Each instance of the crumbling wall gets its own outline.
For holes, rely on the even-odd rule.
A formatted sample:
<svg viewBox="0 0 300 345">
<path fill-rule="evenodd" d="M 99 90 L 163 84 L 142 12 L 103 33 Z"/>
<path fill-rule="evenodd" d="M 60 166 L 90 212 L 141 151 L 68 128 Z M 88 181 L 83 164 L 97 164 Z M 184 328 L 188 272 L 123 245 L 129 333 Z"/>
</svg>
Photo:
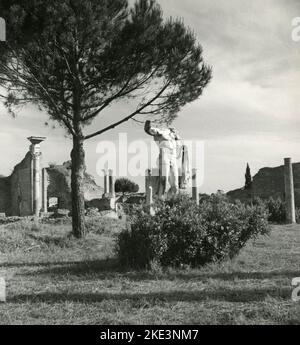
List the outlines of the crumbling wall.
<svg viewBox="0 0 300 345">
<path fill-rule="evenodd" d="M 69 161 L 59 165 L 51 165 L 47 170 L 49 180 L 48 191 L 48 199 L 53 197 L 58 198 L 58 208 L 71 210 L 72 206 L 71 201 L 71 162 Z M 95 199 L 101 198 L 103 192 L 103 188 L 97 185 L 92 176 L 86 173 L 85 172 L 83 189 L 85 201 L 89 201 Z"/>
<path fill-rule="evenodd" d="M 33 210 L 32 201 L 32 156 L 30 152 L 28 152 L 23 160 L 15 167 L 13 172 L 9 179 L 10 179 L 10 210 L 9 215 L 20 216 L 27 216 L 32 215 Z"/>
<path fill-rule="evenodd" d="M 24 158 L 19 164 L 15 166 L 13 172 L 10 176 L 6 177 L 0 177 L 0 212 L 4 213 L 8 216 L 27 216 L 32 215 L 32 157 L 29 151 Z"/>
<path fill-rule="evenodd" d="M 48 180 L 49 181 L 48 188 L 48 198 L 58 198 L 58 208 L 71 210 L 71 194 L 70 179 L 69 177 L 70 173 L 68 167 L 64 165 L 55 165 L 47 168 Z"/>
<path fill-rule="evenodd" d="M 23 160 L 17 165 L 15 167 L 10 177 L 0 177 L 0 213 L 4 213 L 8 216 L 29 216 L 33 214 L 33 162 L 32 155 L 29 151 Z M 58 208 L 71 210 L 72 206 L 71 199 L 71 162 L 66 162 L 61 165 L 53 165 L 47 168 L 48 181 L 47 194 L 47 199 L 54 198 L 52 197 L 58 198 Z M 85 200 L 100 198 L 103 193 L 103 188 L 98 186 L 92 177 L 86 173 L 85 175 L 83 188 Z M 42 170 L 41 168 L 40 184 L 41 198 L 42 198 L 43 185 Z"/>
<path fill-rule="evenodd" d="M 10 212 L 11 197 L 10 196 L 10 178 L 8 177 L 2 177 L 1 175 L 0 180 L 0 213 L 4 213 L 8 215 Z"/>
</svg>

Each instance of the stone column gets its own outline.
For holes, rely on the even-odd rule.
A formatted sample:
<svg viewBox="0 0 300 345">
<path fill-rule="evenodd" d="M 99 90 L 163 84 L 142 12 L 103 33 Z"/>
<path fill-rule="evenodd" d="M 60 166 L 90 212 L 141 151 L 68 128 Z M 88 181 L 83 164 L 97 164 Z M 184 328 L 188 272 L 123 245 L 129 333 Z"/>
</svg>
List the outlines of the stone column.
<svg viewBox="0 0 300 345">
<path fill-rule="evenodd" d="M 40 143 L 44 141 L 47 138 L 43 137 L 29 137 L 28 139 L 31 143 L 30 147 L 30 151 L 32 155 L 32 167 L 33 173 L 32 180 L 32 184 L 31 189 L 32 187 L 33 214 L 37 217 L 39 217 L 39 215 L 42 203 L 41 192 L 40 187 L 41 179 L 40 162 L 41 152 L 40 147 Z"/>
<path fill-rule="evenodd" d="M 286 209 L 287 221 L 289 224 L 296 223 L 295 208 L 294 188 L 293 177 L 293 171 L 291 158 L 285 158 L 284 161 L 284 171 L 285 193 L 285 197 Z"/>
<path fill-rule="evenodd" d="M 109 171 L 109 190 L 110 196 L 114 198 L 115 196 L 115 178 L 113 172 L 113 171 L 111 168 Z"/>
<path fill-rule="evenodd" d="M 167 178 L 168 177 L 164 176 L 166 172 L 164 171 L 163 158 L 163 151 L 164 150 L 160 149 L 159 156 L 159 177 L 158 192 L 158 196 L 161 200 L 163 198 L 166 192 L 167 182 Z"/>
<path fill-rule="evenodd" d="M 109 193 L 109 177 L 108 172 L 105 168 L 105 170 L 103 170 L 104 174 L 104 192 L 103 197 L 107 197 Z"/>
<path fill-rule="evenodd" d="M 47 194 L 48 184 L 48 175 L 47 170 L 45 167 L 42 171 L 42 186 L 43 196 L 42 211 L 43 213 L 47 213 L 48 211 L 48 198 Z"/>
<path fill-rule="evenodd" d="M 198 206 L 199 204 L 199 199 L 198 184 L 197 173 L 197 169 L 192 169 L 192 197 L 196 202 Z"/>
<path fill-rule="evenodd" d="M 145 173 L 145 192 L 146 194 L 149 187 L 150 185 L 151 187 L 151 170 L 149 169 L 147 169 Z"/>
<path fill-rule="evenodd" d="M 148 211 L 150 215 L 154 215 L 155 211 L 154 213 L 153 202 L 153 190 L 151 186 L 150 185 L 146 191 L 146 203 Z"/>
<path fill-rule="evenodd" d="M 110 169 L 109 172 L 109 191 L 110 207 L 112 210 L 116 210 L 116 205 L 115 188 L 115 179 L 114 174 L 112 169 Z"/>
</svg>

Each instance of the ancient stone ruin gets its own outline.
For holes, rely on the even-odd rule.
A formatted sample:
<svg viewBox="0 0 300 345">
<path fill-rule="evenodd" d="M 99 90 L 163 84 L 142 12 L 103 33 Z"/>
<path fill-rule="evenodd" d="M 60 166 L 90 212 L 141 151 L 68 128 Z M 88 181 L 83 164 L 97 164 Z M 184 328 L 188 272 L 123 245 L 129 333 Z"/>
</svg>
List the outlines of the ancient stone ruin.
<svg viewBox="0 0 300 345">
<path fill-rule="evenodd" d="M 29 150 L 22 161 L 14 167 L 12 174 L 7 177 L 0 177 L 0 213 L 10 216 L 27 216 L 38 215 L 46 213 L 54 207 L 62 209 L 71 210 L 71 162 L 66 162 L 61 165 L 52 164 L 47 167 L 43 167 L 41 148 L 41 143 L 47 138 L 41 137 L 31 137 L 27 139 L 31 142 Z M 92 176 L 85 172 L 84 187 L 84 195 L 86 202 L 102 197 L 103 192 L 103 188 L 97 185 Z"/>
<path fill-rule="evenodd" d="M 250 200 L 255 197 L 259 197 L 263 199 L 268 199 L 269 197 L 278 198 L 278 197 L 285 201 L 286 192 L 285 187 L 285 164 L 274 168 L 267 167 L 261 168 L 258 172 L 253 178 L 251 189 L 246 189 L 242 188 L 231 191 L 226 194 L 233 199 L 238 199 L 244 201 Z M 293 163 L 292 166 L 294 183 L 294 187 L 295 203 L 296 207 L 300 207 L 300 163 Z"/>
</svg>

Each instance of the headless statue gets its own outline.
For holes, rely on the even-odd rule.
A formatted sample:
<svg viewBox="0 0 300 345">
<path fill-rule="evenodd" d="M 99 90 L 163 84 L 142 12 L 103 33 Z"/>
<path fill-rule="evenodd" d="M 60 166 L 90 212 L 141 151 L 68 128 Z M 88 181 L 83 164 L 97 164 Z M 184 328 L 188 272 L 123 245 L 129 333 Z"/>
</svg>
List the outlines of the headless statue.
<svg viewBox="0 0 300 345">
<path fill-rule="evenodd" d="M 145 132 L 153 137 L 158 146 L 160 150 L 160 158 L 159 156 L 160 166 L 159 176 L 160 178 L 159 189 L 158 193 L 160 197 L 164 197 L 167 194 L 177 194 L 179 190 L 179 182 L 178 165 L 177 160 L 181 154 L 182 148 L 182 142 L 177 130 L 173 128 L 167 128 L 161 129 L 152 127 L 150 121 L 146 121 L 145 126 Z M 170 189 L 167 188 L 170 183 Z"/>
</svg>

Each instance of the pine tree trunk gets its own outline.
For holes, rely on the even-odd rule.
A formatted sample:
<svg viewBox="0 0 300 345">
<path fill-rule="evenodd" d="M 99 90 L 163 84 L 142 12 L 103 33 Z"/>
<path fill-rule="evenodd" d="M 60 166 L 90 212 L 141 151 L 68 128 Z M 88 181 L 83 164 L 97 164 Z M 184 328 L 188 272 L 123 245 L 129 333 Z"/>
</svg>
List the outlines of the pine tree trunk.
<svg viewBox="0 0 300 345">
<path fill-rule="evenodd" d="M 82 238 L 86 235 L 85 220 L 85 206 L 83 188 L 84 177 L 85 167 L 85 153 L 83 147 L 83 140 L 79 138 L 74 136 L 73 139 L 73 148 L 71 154 L 72 163 L 71 178 L 72 204 L 72 231 L 74 236 L 78 238 Z"/>
</svg>

